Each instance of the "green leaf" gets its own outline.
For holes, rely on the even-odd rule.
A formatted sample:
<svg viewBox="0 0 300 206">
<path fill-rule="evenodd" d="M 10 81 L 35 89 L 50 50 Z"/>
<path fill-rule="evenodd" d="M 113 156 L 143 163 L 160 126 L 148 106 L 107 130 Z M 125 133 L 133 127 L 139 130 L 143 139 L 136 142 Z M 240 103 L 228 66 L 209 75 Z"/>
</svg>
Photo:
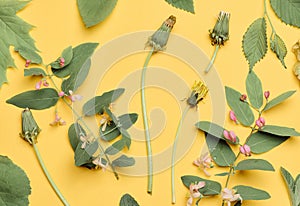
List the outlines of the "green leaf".
<svg viewBox="0 0 300 206">
<path fill-rule="evenodd" d="M 73 57 L 73 51 L 72 46 L 70 46 L 63 50 L 63 51 L 60 57 L 58 57 L 56 61 L 55 61 L 50 64 L 51 66 L 51 68 L 55 69 L 59 69 L 63 68 L 68 65 L 69 65 Z M 64 58 L 64 66 L 61 66 L 60 63 L 60 58 Z"/>
<path fill-rule="evenodd" d="M 8 0 L 0 0 L 0 27 L 1 31 L 0 48 L 0 88 L 3 83 L 7 82 L 6 73 L 6 69 L 9 67 L 15 67 L 14 61 L 9 50 L 10 46 L 14 46 L 15 51 L 18 51 L 21 56 L 25 59 L 31 60 L 32 63 L 41 63 L 42 59 L 37 52 L 38 51 L 35 46 L 34 41 L 29 34 L 29 32 L 33 27 L 23 20 L 16 15 L 17 12 L 25 7 L 30 1 Z"/>
<path fill-rule="evenodd" d="M 300 202 L 300 175 L 298 175 L 295 180 L 294 183 L 294 195 L 295 193 L 294 198 L 295 205 L 299 206 Z"/>
<path fill-rule="evenodd" d="M 260 80 L 254 72 L 249 72 L 251 73 L 248 73 L 246 81 L 246 88 L 250 103 L 254 108 L 258 109 L 262 106 L 263 102 L 263 97 L 262 84 Z"/>
<path fill-rule="evenodd" d="M 271 5 L 273 9 L 276 14 L 281 20 L 287 24 L 298 27 L 299 29 L 300 25 L 300 5 L 299 0 L 270 0 Z"/>
<path fill-rule="evenodd" d="M 90 144 L 87 144 L 85 148 L 83 150 L 81 147 L 81 143 L 77 145 L 77 147 L 75 151 L 75 165 L 78 166 L 82 166 L 86 164 L 91 163 L 92 161 L 93 154 L 97 151 L 98 147 L 99 146 L 97 141 L 95 141 Z"/>
<path fill-rule="evenodd" d="M 194 14 L 195 13 L 194 8 L 194 4 L 193 0 L 164 0 L 168 3 L 174 7 Z"/>
<path fill-rule="evenodd" d="M 51 88 L 43 88 L 45 89 L 36 90 L 32 90 L 25 92 L 19 94 L 7 100 L 6 103 L 15 105 L 16 106 L 22 108 L 27 108 L 31 109 L 40 110 L 46 109 L 55 105 L 56 105 L 57 102 L 59 98 L 57 91 Z"/>
<path fill-rule="evenodd" d="M 201 121 L 195 124 L 195 126 L 199 129 L 217 138 L 224 140 L 233 144 L 239 144 L 239 139 L 240 138 L 236 137 L 236 142 L 233 142 L 227 139 L 223 136 L 223 131 L 226 130 L 222 127 L 214 123 L 206 121 Z"/>
<path fill-rule="evenodd" d="M 12 162 L 8 157 L 2 156 L 0 154 L 0 192 L 1 190 L 0 197 L 0 205 L 11 206 L 16 205 L 21 206 L 25 206 L 29 205 L 29 202 L 28 197 L 31 193 L 30 181 L 23 170 Z"/>
<path fill-rule="evenodd" d="M 234 153 L 230 147 L 226 142 L 226 141 L 219 139 L 209 134 L 207 134 L 206 137 L 206 142 L 211 155 L 215 163 L 220 166 L 230 166 L 235 161 L 236 157 Z"/>
<path fill-rule="evenodd" d="M 225 91 L 226 95 L 227 103 L 229 106 L 234 112 L 239 122 L 243 124 L 245 126 L 251 126 L 251 125 L 254 121 L 254 115 L 248 104 L 244 102 L 240 101 L 241 93 L 229 87 L 225 87 Z"/>
<path fill-rule="evenodd" d="M 83 0 L 77 0 L 77 3 L 80 14 L 84 23 L 87 28 L 95 25 L 105 20 L 111 13 L 115 7 L 117 2 L 117 0 L 87 0 L 89 1 Z"/>
<path fill-rule="evenodd" d="M 81 143 L 80 138 L 79 138 L 82 133 L 85 137 L 86 136 L 86 132 L 85 131 L 80 124 L 76 123 L 74 123 L 69 127 L 68 132 L 68 134 L 69 140 L 73 150 L 75 151 L 76 149 L 78 144 Z"/>
<path fill-rule="evenodd" d="M 123 155 L 121 156 L 116 159 L 112 161 L 112 165 L 116 167 L 125 167 L 132 166 L 136 163 L 135 162 L 134 158 L 130 157 L 125 156 L 127 155 Z"/>
<path fill-rule="evenodd" d="M 199 188 L 200 193 L 207 196 L 210 195 L 217 195 L 221 193 L 221 186 L 218 182 L 205 179 L 196 176 L 188 175 L 184 175 L 186 176 L 182 176 L 181 179 L 184 185 L 189 189 L 190 184 L 192 183 L 196 184 L 202 181 L 206 182 L 205 183 L 205 187 L 200 189 Z"/>
<path fill-rule="evenodd" d="M 235 168 L 235 170 L 258 170 L 271 171 L 275 171 L 274 167 L 267 161 L 262 159 L 247 159 L 239 162 Z"/>
<path fill-rule="evenodd" d="M 115 101 L 124 93 L 125 89 L 121 88 L 118 89 L 103 93 L 101 96 L 98 96 L 94 97 L 84 104 L 83 109 L 83 114 L 86 116 L 90 116 L 103 113 L 104 109 L 105 108 L 109 106 L 109 104 Z"/>
<path fill-rule="evenodd" d="M 244 54 L 249 64 L 249 69 L 252 70 L 255 64 L 262 59 L 265 55 L 267 51 L 268 46 L 267 45 L 266 26 L 266 22 L 264 18 L 260 18 L 256 20 L 248 27 L 248 28 L 246 32 L 243 37 L 243 40 L 242 45 Z"/>
<path fill-rule="evenodd" d="M 83 43 L 74 48 L 73 49 L 73 57 L 71 62 L 66 66 L 60 69 L 52 69 L 53 74 L 58 77 L 60 78 L 64 78 L 68 76 L 72 73 L 78 73 L 79 71 L 90 57 L 91 57 L 94 52 L 94 51 L 98 45 L 98 43 Z"/>
<path fill-rule="evenodd" d="M 225 172 L 221 173 L 215 174 L 215 176 L 227 176 L 231 173 L 227 172 Z"/>
<path fill-rule="evenodd" d="M 24 77 L 29 76 L 47 76 L 47 75 L 43 69 L 39 68 L 32 68 L 28 69 L 24 69 Z"/>
<path fill-rule="evenodd" d="M 299 206 L 294 204 L 295 198 L 294 189 L 295 183 L 294 185 L 294 180 L 292 176 L 287 170 L 282 167 L 281 166 L 280 171 L 282 176 L 288 189 L 289 194 L 291 202 L 293 203 L 293 206 Z"/>
<path fill-rule="evenodd" d="M 86 78 L 89 72 L 91 64 L 91 60 L 89 58 L 82 66 L 78 72 L 71 73 L 70 77 L 62 82 L 61 89 L 66 93 L 68 93 L 70 90 L 74 92 L 78 89 L 78 87 L 82 85 L 82 84 Z"/>
<path fill-rule="evenodd" d="M 263 153 L 269 151 L 274 148 L 278 146 L 288 139 L 290 137 L 284 137 L 262 132 L 256 132 L 251 135 L 247 143 L 250 147 L 251 148 L 251 152 L 258 154 Z"/>
<path fill-rule="evenodd" d="M 117 141 L 114 143 L 109 147 L 105 150 L 105 153 L 109 155 L 114 155 L 121 151 L 125 146 L 125 141 L 121 139 L 122 140 Z"/>
<path fill-rule="evenodd" d="M 124 194 L 126 195 L 123 195 L 120 201 L 119 206 L 139 206 L 139 205 L 135 199 L 129 194 Z"/>
<path fill-rule="evenodd" d="M 246 200 L 262 200 L 269 199 L 271 197 L 266 191 L 254 188 L 249 186 L 240 185 L 233 187 L 237 192 L 237 193 L 241 195 L 243 201 Z"/>
<path fill-rule="evenodd" d="M 287 53 L 287 50 L 284 41 L 276 34 L 274 34 L 270 39 L 270 44 L 271 50 L 275 53 L 277 57 L 281 62 L 285 69 L 286 68 L 287 68 L 285 64 L 284 59 Z"/>
<path fill-rule="evenodd" d="M 102 130 L 102 126 L 99 128 L 101 140 L 102 139 L 105 141 L 111 141 L 115 139 L 116 138 L 121 135 L 121 133 L 119 129 L 115 123 L 113 122 L 111 122 L 111 124 L 106 126 L 106 128 L 103 132 Z"/>
<path fill-rule="evenodd" d="M 293 128 L 284 127 L 271 125 L 266 125 L 260 129 L 260 131 L 272 134 L 279 136 L 300 136 L 300 133 L 298 132 Z"/>
<path fill-rule="evenodd" d="M 122 139 L 124 142 L 126 147 L 129 149 L 131 145 L 131 139 L 130 135 L 126 130 L 121 128 L 121 130 L 120 130 L 122 135 Z"/>
<path fill-rule="evenodd" d="M 287 99 L 295 93 L 297 91 L 293 90 L 295 91 L 288 91 L 280 95 L 268 102 L 263 110 L 264 111 L 266 111 L 272 108 L 281 103 Z"/>
<path fill-rule="evenodd" d="M 126 130 L 130 128 L 137 120 L 138 118 L 138 114 L 134 113 L 129 113 L 131 114 L 125 114 L 118 117 L 120 123 L 122 128 Z"/>
</svg>

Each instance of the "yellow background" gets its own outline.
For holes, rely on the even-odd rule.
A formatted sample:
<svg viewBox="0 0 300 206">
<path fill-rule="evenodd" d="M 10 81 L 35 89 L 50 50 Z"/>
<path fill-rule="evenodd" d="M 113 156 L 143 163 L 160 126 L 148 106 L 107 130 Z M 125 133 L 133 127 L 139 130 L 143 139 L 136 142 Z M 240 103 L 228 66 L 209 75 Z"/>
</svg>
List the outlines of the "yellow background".
<svg viewBox="0 0 300 206">
<path fill-rule="evenodd" d="M 226 1 L 222 0 L 208 1 L 195 1 L 195 15 L 173 8 L 162 0 L 145 1 L 141 0 L 120 0 L 113 12 L 103 23 L 88 29 L 84 27 L 78 12 L 75 0 L 69 1 L 54 0 L 50 1 L 40 0 L 34 0 L 23 10 L 17 14 L 35 27 L 31 33 L 45 63 L 49 63 L 57 57 L 63 49 L 70 45 L 74 46 L 86 42 L 99 42 L 100 46 L 121 35 L 137 31 L 157 29 L 166 18 L 173 13 L 177 18 L 177 22 L 172 32 L 190 40 L 204 51 L 210 57 L 214 49 L 210 44 L 207 31 L 213 27 L 220 10 L 231 12 L 230 29 L 230 40 L 220 49 L 215 66 L 224 84 L 240 91 L 245 91 L 245 79 L 248 72 L 248 65 L 242 53 L 241 45 L 242 37 L 248 26 L 257 18 L 262 17 L 263 13 L 263 0 L 243 1 Z M 154 176 L 153 196 L 146 194 L 147 178 L 121 175 L 120 180 L 116 180 L 111 172 L 93 171 L 75 166 L 73 158 L 74 154 L 69 144 L 67 136 L 68 126 L 60 127 L 50 127 L 49 123 L 54 119 L 54 108 L 33 113 L 42 130 L 38 144 L 41 154 L 52 177 L 71 206 L 94 205 L 103 205 L 114 206 L 118 204 L 123 193 L 131 193 L 142 206 L 163 205 L 171 205 L 170 180 L 170 170 L 163 171 Z M 18 69 L 8 69 L 9 84 L 2 86 L 0 93 L 1 121 L 0 129 L 1 137 L 0 151 L 1 155 L 9 156 L 17 165 L 24 169 L 31 181 L 32 193 L 29 197 L 30 205 L 34 206 L 45 205 L 62 205 L 60 201 L 48 183 L 29 144 L 19 138 L 21 109 L 5 104 L 5 100 L 16 94 L 33 88 L 38 78 L 23 78 L 24 61 L 13 53 Z M 270 160 L 277 172 L 268 172 L 254 171 L 241 173 L 231 178 L 230 185 L 243 184 L 263 189 L 270 193 L 271 199 L 263 201 L 245 201 L 244 205 L 258 206 L 281 205 L 288 205 L 289 201 L 287 191 L 279 172 L 280 166 L 286 167 L 294 176 L 300 172 L 298 159 L 300 142 L 296 137 L 292 137 L 279 147 L 265 154 L 253 157 Z M 299 29 L 294 28 L 286 25 L 279 20 L 268 5 L 268 11 L 277 32 L 285 41 L 288 51 L 285 61 L 288 68 L 284 69 L 273 53 L 268 50 L 266 57 L 255 66 L 255 72 L 262 79 L 264 88 L 271 91 L 272 98 L 288 90 L 298 90 L 300 84 L 292 71 L 292 67 L 296 60 L 291 50 L 292 45 L 300 38 Z M 154 90 L 149 90 L 149 107 L 162 107 L 166 114 L 167 121 L 165 129 L 153 145 L 154 152 L 161 150 L 165 146 L 169 146 L 174 136 L 180 113 L 178 100 L 171 96 Z M 177 205 L 185 205 L 187 189 L 181 183 L 180 176 L 190 174 L 205 177 L 191 162 L 200 155 L 203 144 L 203 134 L 199 132 L 193 145 L 186 155 L 176 166 L 176 183 Z M 298 120 L 300 116 L 299 104 L 300 96 L 298 91 L 293 97 L 265 115 L 267 123 L 293 127 L 300 131 Z M 146 54 L 139 54 L 134 57 L 130 57 L 113 66 L 99 86 L 99 96 L 102 92 L 114 89 L 125 73 L 130 71 L 131 64 L 137 69 L 142 66 Z M 166 61 L 163 55 L 158 55 L 149 63 L 172 68 L 192 84 L 195 78 L 191 72 L 189 77 L 180 67 L 178 60 Z M 200 103 L 201 120 L 209 120 L 211 113 L 209 95 L 204 105 Z M 61 116 L 66 120 L 68 125 L 72 122 L 73 116 L 66 106 L 59 102 L 58 108 Z M 248 133 L 247 129 L 233 125 L 226 116 L 226 127 L 235 130 L 242 140 Z M 141 114 L 138 94 L 131 100 L 129 111 Z M 128 153 L 145 154 L 145 144 L 133 142 L 132 148 Z M 202 200 L 199 204 L 212 205 L 221 205 L 221 200 L 219 196 Z M 224 184 L 226 178 L 212 176 L 210 179 L 219 181 Z M 216 168 L 209 171 L 214 174 L 227 171 Z M 135 127 L 142 128 L 142 120 L 141 115 Z M 116 70 L 117 65 L 124 66 L 125 70 Z M 268 37 L 271 30 L 268 23 Z M 229 110 L 228 106 L 225 116 Z"/>
</svg>

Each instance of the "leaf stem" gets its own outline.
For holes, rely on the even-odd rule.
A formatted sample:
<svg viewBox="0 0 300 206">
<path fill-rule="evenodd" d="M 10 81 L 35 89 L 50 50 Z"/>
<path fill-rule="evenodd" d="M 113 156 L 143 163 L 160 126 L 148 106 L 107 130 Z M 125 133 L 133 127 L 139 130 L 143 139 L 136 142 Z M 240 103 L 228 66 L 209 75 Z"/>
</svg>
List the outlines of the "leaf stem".
<svg viewBox="0 0 300 206">
<path fill-rule="evenodd" d="M 178 124 L 174 141 L 173 146 L 172 154 L 171 167 L 171 182 L 172 200 L 172 204 L 175 204 L 176 202 L 175 184 L 175 162 L 176 150 L 180 133 L 183 122 L 184 119 L 187 113 L 190 108 L 188 105 L 187 105 L 181 116 L 180 120 Z"/>
<path fill-rule="evenodd" d="M 153 170 L 152 153 L 151 142 L 149 129 L 149 125 L 147 117 L 147 112 L 145 94 L 145 84 L 146 70 L 149 63 L 150 59 L 154 52 L 154 48 L 152 48 L 148 54 L 147 58 L 146 59 L 142 70 L 141 83 L 141 94 L 142 110 L 144 126 L 146 138 L 147 153 L 148 159 L 148 185 L 147 192 L 150 194 L 152 194 L 153 179 Z"/>
<path fill-rule="evenodd" d="M 273 25 L 269 16 L 267 12 L 266 1 L 267 0 L 264 0 L 264 14 L 267 18 L 270 24 L 272 30 L 273 31 L 271 32 L 276 34 L 276 31 Z"/>
<path fill-rule="evenodd" d="M 214 62 L 216 58 L 218 51 L 220 47 L 219 45 L 216 45 L 213 55 L 208 66 L 206 67 L 205 72 L 208 73 Z"/>
<path fill-rule="evenodd" d="M 33 141 L 32 145 L 33 145 L 34 150 L 39 162 L 42 169 L 50 184 L 60 199 L 65 206 L 69 206 L 69 204 L 62 194 L 61 193 L 56 185 L 52 179 L 43 161 L 39 151 L 37 147 L 35 142 Z"/>
</svg>

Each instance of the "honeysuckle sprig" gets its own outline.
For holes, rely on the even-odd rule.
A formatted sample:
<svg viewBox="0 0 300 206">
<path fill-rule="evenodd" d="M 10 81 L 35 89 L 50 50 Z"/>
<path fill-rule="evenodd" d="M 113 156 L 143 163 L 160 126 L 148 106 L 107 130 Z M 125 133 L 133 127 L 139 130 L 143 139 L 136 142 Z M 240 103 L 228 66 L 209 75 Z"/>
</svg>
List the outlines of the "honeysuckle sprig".
<svg viewBox="0 0 300 206">
<path fill-rule="evenodd" d="M 31 112 L 27 107 L 22 113 L 22 131 L 20 134 L 21 137 L 33 146 L 34 151 L 41 167 L 48 181 L 57 195 L 65 206 L 69 206 L 69 204 L 60 191 L 53 180 L 44 163 L 40 153 L 36 144 L 37 142 L 37 138 L 41 130 L 37 124 Z"/>
<path fill-rule="evenodd" d="M 189 97 L 187 99 L 187 105 L 183 112 L 179 121 L 173 145 L 171 165 L 171 185 L 172 199 L 172 203 L 175 204 L 176 202 L 175 183 L 175 160 L 177 145 L 179 138 L 183 122 L 190 108 L 192 108 L 197 107 L 198 103 L 204 99 L 208 92 L 208 89 L 205 84 L 201 81 L 195 81 L 191 89 L 191 93 Z"/>
<path fill-rule="evenodd" d="M 146 44 L 146 47 L 150 47 L 151 49 L 149 52 L 144 64 L 142 71 L 141 80 L 141 93 L 142 113 L 145 133 L 146 139 L 147 152 L 148 166 L 148 184 L 147 191 L 150 195 L 152 193 L 153 179 L 153 169 L 152 154 L 151 141 L 149 129 L 149 125 L 147 116 L 147 112 L 145 92 L 145 86 L 146 72 L 151 56 L 155 53 L 159 51 L 163 51 L 166 47 L 166 45 L 168 41 L 170 33 L 173 27 L 176 22 L 176 18 L 175 16 L 171 16 L 166 20 L 165 20 L 158 30 L 151 36 L 149 38 Z"/>
</svg>

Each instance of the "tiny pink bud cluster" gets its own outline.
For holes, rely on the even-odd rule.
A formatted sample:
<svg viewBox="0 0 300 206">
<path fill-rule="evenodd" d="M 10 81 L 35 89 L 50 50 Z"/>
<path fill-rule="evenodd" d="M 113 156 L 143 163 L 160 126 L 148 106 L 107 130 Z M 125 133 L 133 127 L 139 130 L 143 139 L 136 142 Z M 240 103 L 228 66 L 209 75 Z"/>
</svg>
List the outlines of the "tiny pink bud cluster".
<svg viewBox="0 0 300 206">
<path fill-rule="evenodd" d="M 240 101 L 244 101 L 242 102 L 246 101 L 247 97 L 247 95 L 246 94 L 242 94 L 240 98 Z"/>
<path fill-rule="evenodd" d="M 270 91 L 266 91 L 264 92 L 264 96 L 268 101 L 268 99 L 270 95 Z"/>
<path fill-rule="evenodd" d="M 60 67 L 63 67 L 65 64 L 65 60 L 62 56 L 59 60 Z"/>
<path fill-rule="evenodd" d="M 243 145 L 239 147 L 241 148 L 239 148 L 241 153 L 245 155 L 246 156 L 251 156 L 251 150 L 250 146 L 249 146 L 246 144 Z"/>
<path fill-rule="evenodd" d="M 223 135 L 226 139 L 230 140 L 230 141 L 235 143 L 236 141 L 236 136 L 234 132 L 233 131 L 229 131 L 225 130 L 223 131 Z"/>
<path fill-rule="evenodd" d="M 263 128 L 261 127 L 265 126 L 265 119 L 262 117 L 260 117 L 260 118 L 255 121 L 257 122 L 255 122 L 257 127 L 259 128 Z"/>
<path fill-rule="evenodd" d="M 46 87 L 50 86 L 49 85 L 49 83 L 44 79 L 40 80 L 40 81 L 36 83 L 35 88 L 37 90 L 41 89 L 41 87 L 42 85 Z"/>
<path fill-rule="evenodd" d="M 60 91 L 58 94 L 59 97 L 62 97 L 66 94 L 62 91 Z"/>
<path fill-rule="evenodd" d="M 25 67 L 28 67 L 30 65 L 31 61 L 32 60 L 26 60 L 25 65 Z"/>
<path fill-rule="evenodd" d="M 237 119 L 234 112 L 232 110 L 229 112 L 229 116 L 231 120 L 237 123 Z"/>
</svg>

